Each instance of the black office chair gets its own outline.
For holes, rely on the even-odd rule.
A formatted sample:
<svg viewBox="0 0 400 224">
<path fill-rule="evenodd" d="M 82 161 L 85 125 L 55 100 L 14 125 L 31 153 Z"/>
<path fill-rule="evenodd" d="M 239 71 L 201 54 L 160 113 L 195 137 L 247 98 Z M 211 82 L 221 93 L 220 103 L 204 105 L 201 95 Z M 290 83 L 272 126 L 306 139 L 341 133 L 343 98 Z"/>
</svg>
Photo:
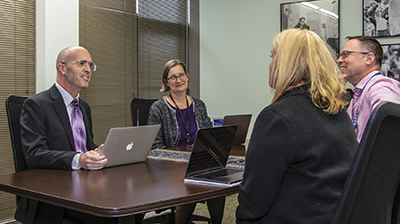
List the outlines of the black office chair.
<svg viewBox="0 0 400 224">
<path fill-rule="evenodd" d="M 23 103 L 27 97 L 16 96 L 14 95 L 9 95 L 6 100 L 6 110 L 8 118 L 9 130 L 10 131 L 11 143 L 13 151 L 14 164 L 15 172 L 19 172 L 27 170 L 27 165 L 25 161 L 25 157 L 24 157 L 21 144 L 20 131 L 20 118 L 21 108 Z"/>
<path fill-rule="evenodd" d="M 15 172 L 19 172 L 24 171 L 28 169 L 22 149 L 21 141 L 20 126 L 20 117 L 22 105 L 27 97 L 16 96 L 14 95 L 9 95 L 6 99 L 5 105 L 7 114 L 10 134 L 11 142 L 13 153 L 14 164 Z M 19 203 L 24 205 L 24 212 L 28 217 L 35 216 L 37 204 L 37 201 L 18 196 L 16 196 L 16 201 L 18 206 Z"/>
<path fill-rule="evenodd" d="M 354 159 L 340 199 L 331 224 L 375 224 L 398 223 L 398 217 L 400 198 L 399 184 L 400 178 L 400 105 L 388 102 L 384 102 L 377 106 L 371 115 Z"/>
<path fill-rule="evenodd" d="M 149 114 L 149 110 L 153 102 L 154 102 L 158 99 L 148 99 L 132 98 L 130 102 L 130 106 L 131 114 L 132 125 L 135 126 L 146 125 Z"/>
<path fill-rule="evenodd" d="M 5 105 L 7 114 L 13 155 L 15 172 L 21 172 L 27 170 L 28 168 L 24 155 L 22 148 L 21 141 L 21 134 L 20 119 L 21 109 L 24 102 L 28 97 L 17 96 L 13 95 L 9 95 L 6 99 Z M 25 198 L 26 197 L 16 196 L 16 202 L 22 207 L 21 212 L 26 216 L 26 220 L 34 220 L 36 213 L 38 201 Z M 79 224 L 79 222 L 71 217 L 67 217 L 63 220 L 62 224 Z M 22 219 L 17 221 L 23 221 Z"/>
</svg>

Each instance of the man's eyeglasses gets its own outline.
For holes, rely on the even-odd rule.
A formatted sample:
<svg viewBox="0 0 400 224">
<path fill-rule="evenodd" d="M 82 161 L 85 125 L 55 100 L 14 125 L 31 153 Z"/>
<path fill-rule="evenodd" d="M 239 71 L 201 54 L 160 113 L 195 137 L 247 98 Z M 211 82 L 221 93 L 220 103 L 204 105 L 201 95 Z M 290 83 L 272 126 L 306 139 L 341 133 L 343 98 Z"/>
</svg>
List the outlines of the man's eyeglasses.
<svg viewBox="0 0 400 224">
<path fill-rule="evenodd" d="M 186 80 L 186 73 L 180 73 L 180 74 L 176 76 L 174 75 L 166 79 L 172 81 L 174 82 L 177 81 L 177 77 L 178 78 L 182 80 Z"/>
<path fill-rule="evenodd" d="M 82 68 L 86 66 L 87 66 L 94 72 L 96 71 L 97 67 L 97 65 L 95 63 L 86 61 L 87 60 L 81 60 L 77 61 L 71 61 L 71 63 L 75 63 L 78 64 L 79 67 Z M 61 62 L 64 64 L 67 62 Z"/>
<path fill-rule="evenodd" d="M 348 54 L 355 53 L 363 54 L 367 54 L 370 52 L 366 52 L 352 51 L 344 51 L 339 55 L 344 59 L 346 58 L 350 55 Z"/>
</svg>

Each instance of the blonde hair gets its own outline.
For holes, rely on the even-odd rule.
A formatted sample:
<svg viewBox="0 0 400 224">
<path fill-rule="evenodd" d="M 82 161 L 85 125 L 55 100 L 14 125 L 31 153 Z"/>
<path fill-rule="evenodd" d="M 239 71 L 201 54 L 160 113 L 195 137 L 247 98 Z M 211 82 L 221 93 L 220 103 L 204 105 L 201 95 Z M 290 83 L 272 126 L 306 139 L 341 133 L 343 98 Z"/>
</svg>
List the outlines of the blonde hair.
<svg viewBox="0 0 400 224">
<path fill-rule="evenodd" d="M 306 29 L 288 29 L 274 36 L 272 52 L 274 55 L 274 68 L 270 77 L 270 85 L 274 91 L 274 95 L 271 103 L 275 102 L 286 92 L 297 87 L 295 86 L 303 81 L 310 86 L 308 94 L 315 106 L 322 109 L 328 114 L 337 114 L 347 103 L 341 99 L 344 86 L 339 78 L 341 73 L 333 57 L 319 36 L 313 32 Z"/>
</svg>

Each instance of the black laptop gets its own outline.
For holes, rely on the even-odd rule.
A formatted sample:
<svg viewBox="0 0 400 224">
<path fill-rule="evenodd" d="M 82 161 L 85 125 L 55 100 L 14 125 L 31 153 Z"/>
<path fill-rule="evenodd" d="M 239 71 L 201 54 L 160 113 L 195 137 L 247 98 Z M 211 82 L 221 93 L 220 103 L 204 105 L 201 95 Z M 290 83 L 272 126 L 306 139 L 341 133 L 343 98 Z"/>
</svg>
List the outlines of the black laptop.
<svg viewBox="0 0 400 224">
<path fill-rule="evenodd" d="M 237 124 L 238 128 L 233 142 L 234 147 L 236 145 L 240 145 L 245 143 L 249 125 L 251 120 L 252 114 L 241 114 L 239 115 L 226 115 L 223 120 L 223 124 L 221 125 L 228 125 Z"/>
<path fill-rule="evenodd" d="M 199 129 L 195 141 L 192 152 L 190 157 L 185 176 L 185 182 L 193 183 L 210 184 L 235 185 L 240 183 L 243 178 L 243 170 L 226 168 L 226 166 L 232 145 L 237 129 L 237 125 L 227 125 L 225 126 L 221 126 Z"/>
</svg>

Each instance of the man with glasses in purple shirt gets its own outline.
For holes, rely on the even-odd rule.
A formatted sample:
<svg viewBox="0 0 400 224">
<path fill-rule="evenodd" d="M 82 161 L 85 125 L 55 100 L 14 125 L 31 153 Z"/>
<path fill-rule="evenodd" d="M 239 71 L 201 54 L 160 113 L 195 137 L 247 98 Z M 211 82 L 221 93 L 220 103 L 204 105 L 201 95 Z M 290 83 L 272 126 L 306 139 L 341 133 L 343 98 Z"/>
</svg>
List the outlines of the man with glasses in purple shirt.
<svg viewBox="0 0 400 224">
<path fill-rule="evenodd" d="M 375 38 L 367 36 L 351 36 L 346 38 L 349 40 L 343 45 L 340 57 L 337 61 L 344 79 L 349 82 L 354 86 L 354 94 L 347 111 L 352 120 L 354 129 L 357 135 L 357 140 L 360 142 L 371 113 L 375 108 L 378 105 L 382 102 L 388 101 L 400 104 L 400 82 L 394 79 L 384 76 L 380 72 L 383 56 L 383 51 L 381 45 Z"/>
</svg>

